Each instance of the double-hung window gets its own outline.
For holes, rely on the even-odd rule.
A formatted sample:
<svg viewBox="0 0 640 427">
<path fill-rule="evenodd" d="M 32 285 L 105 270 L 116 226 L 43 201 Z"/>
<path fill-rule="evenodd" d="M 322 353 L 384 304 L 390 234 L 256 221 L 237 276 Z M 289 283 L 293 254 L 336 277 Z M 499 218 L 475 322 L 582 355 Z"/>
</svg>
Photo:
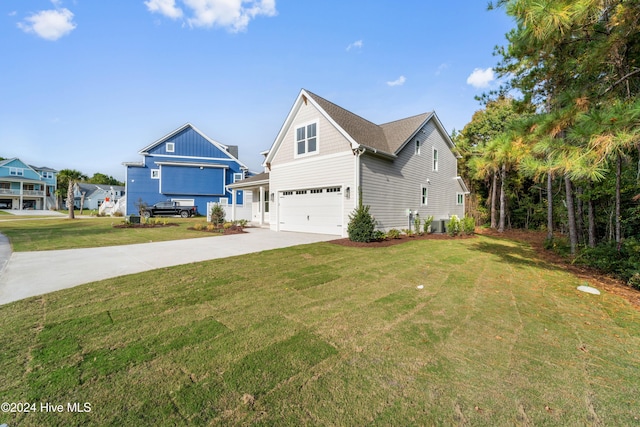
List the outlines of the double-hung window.
<svg viewBox="0 0 640 427">
<path fill-rule="evenodd" d="M 435 148 L 433 148 L 433 171 L 438 171 L 438 161 L 439 159 L 438 154 L 438 150 Z"/>
<path fill-rule="evenodd" d="M 428 204 L 428 189 L 426 186 L 422 186 L 421 191 L 421 205 L 423 206 L 427 206 Z"/>
<path fill-rule="evenodd" d="M 23 168 L 19 168 L 11 167 L 10 170 L 10 175 L 17 176 L 24 176 L 24 170 Z"/>
<path fill-rule="evenodd" d="M 318 148 L 317 123 L 312 123 L 296 128 L 296 155 L 299 156 L 317 153 Z"/>
</svg>

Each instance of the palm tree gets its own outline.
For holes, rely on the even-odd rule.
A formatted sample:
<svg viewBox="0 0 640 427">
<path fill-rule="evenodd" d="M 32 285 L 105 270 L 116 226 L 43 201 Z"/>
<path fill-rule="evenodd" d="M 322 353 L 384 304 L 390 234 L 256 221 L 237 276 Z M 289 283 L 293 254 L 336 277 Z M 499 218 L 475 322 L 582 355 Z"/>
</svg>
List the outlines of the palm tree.
<svg viewBox="0 0 640 427">
<path fill-rule="evenodd" d="M 79 171 L 70 169 L 64 169 L 59 172 L 58 177 L 58 185 L 62 184 L 61 187 L 66 183 L 67 191 L 67 198 L 66 205 L 69 211 L 69 219 L 75 219 L 74 210 L 74 188 L 75 184 L 83 180 L 88 179 L 86 175 Z"/>
</svg>

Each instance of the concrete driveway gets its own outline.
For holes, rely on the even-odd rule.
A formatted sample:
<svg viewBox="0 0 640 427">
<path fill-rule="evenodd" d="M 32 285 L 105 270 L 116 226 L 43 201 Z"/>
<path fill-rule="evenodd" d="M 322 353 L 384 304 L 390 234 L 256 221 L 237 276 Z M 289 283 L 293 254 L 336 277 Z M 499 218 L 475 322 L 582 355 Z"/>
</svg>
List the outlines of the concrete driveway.
<svg viewBox="0 0 640 427">
<path fill-rule="evenodd" d="M 337 239 L 341 236 L 287 232 L 275 232 L 267 229 L 251 228 L 243 234 L 131 245 L 51 251 L 25 252 L 11 253 L 7 238 L 0 234 L 0 305 L 21 299 L 104 279 L 165 267 L 239 255 L 286 247 Z"/>
</svg>

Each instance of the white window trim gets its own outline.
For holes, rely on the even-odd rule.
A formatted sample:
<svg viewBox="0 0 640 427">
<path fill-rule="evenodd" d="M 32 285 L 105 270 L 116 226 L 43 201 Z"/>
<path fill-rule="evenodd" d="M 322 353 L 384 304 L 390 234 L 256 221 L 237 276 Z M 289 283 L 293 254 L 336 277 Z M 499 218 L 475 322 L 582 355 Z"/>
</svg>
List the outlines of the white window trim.
<svg viewBox="0 0 640 427">
<path fill-rule="evenodd" d="M 320 130 L 319 120 L 314 120 L 305 123 L 301 123 L 294 126 L 293 138 L 293 142 L 294 158 L 301 158 L 315 155 L 319 154 Z M 316 133 L 315 137 L 316 141 L 316 149 L 312 152 L 308 152 L 308 139 L 306 136 L 306 127 L 312 124 L 316 124 Z M 298 154 L 297 143 L 297 130 L 304 127 L 305 129 L 305 153 Z"/>
<path fill-rule="evenodd" d="M 464 204 L 464 193 L 458 192 L 456 194 L 456 205 L 459 206 L 463 206 Z"/>
<path fill-rule="evenodd" d="M 243 178 L 244 180 L 244 174 L 242 173 L 233 173 L 233 181 L 234 183 L 242 180 Z"/>
<path fill-rule="evenodd" d="M 423 206 L 428 206 L 429 192 L 428 186 L 426 185 L 421 185 L 420 200 L 420 205 Z M 426 191 L 426 198 L 425 195 L 425 189 Z"/>
<path fill-rule="evenodd" d="M 175 152 L 175 143 L 173 142 L 167 142 L 166 145 L 166 151 L 167 153 L 171 153 Z"/>
<path fill-rule="evenodd" d="M 438 171 L 439 167 L 439 152 L 437 148 L 436 147 L 432 147 L 432 170 L 436 172 Z"/>
<path fill-rule="evenodd" d="M 15 176 L 24 176 L 24 168 L 10 167 L 10 175 Z"/>
<path fill-rule="evenodd" d="M 151 179 L 160 179 L 160 169 L 151 169 Z"/>
</svg>

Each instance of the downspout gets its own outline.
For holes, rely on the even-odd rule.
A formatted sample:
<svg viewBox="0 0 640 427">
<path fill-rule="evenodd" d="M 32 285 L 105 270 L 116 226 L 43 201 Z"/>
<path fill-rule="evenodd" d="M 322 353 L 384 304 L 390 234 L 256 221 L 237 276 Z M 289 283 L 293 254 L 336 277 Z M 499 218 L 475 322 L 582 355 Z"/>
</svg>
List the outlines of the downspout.
<svg viewBox="0 0 640 427">
<path fill-rule="evenodd" d="M 354 181 L 355 207 L 359 206 L 360 201 L 361 171 L 361 161 L 360 156 L 367 150 L 363 147 L 357 147 L 359 148 L 353 149 L 353 153 L 355 157 L 355 174 Z"/>
</svg>

